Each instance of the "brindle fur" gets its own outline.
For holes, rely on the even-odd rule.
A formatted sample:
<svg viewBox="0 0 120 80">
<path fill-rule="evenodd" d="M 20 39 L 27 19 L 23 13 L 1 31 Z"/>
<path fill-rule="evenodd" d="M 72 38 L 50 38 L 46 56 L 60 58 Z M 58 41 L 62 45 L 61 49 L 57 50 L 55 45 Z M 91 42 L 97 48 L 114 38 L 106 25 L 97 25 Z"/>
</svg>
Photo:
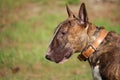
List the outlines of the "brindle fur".
<svg viewBox="0 0 120 80">
<path fill-rule="evenodd" d="M 103 28 L 102 27 L 98 27 L 89 22 L 88 19 L 86 10 L 85 5 L 83 2 L 80 8 L 78 16 L 76 17 L 70 9 L 66 6 L 68 14 L 68 19 L 58 25 L 57 29 L 56 29 L 54 37 L 49 46 L 48 52 L 47 53 L 46 58 L 57 63 L 64 61 L 64 60 L 69 58 L 72 54 L 76 52 L 80 52 L 84 50 L 99 36 L 100 32 Z M 103 41 L 92 55 L 87 59 L 93 69 L 96 65 L 99 65 L 99 72 L 102 79 L 103 80 L 120 80 L 120 35 L 117 34 L 117 33 L 110 31 L 107 35 Z"/>
</svg>

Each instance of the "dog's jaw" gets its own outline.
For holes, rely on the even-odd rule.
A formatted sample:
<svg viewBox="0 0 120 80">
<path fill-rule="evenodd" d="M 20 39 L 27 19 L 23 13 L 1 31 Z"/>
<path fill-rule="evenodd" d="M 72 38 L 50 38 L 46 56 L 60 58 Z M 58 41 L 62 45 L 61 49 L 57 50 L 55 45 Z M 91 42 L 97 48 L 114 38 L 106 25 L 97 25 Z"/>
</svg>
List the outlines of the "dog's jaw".
<svg viewBox="0 0 120 80">
<path fill-rule="evenodd" d="M 68 59 L 72 56 L 73 52 L 73 49 L 69 48 L 66 48 L 62 51 L 55 51 L 50 49 L 52 48 L 49 48 L 46 55 L 46 59 L 47 59 L 56 63 L 63 63 L 67 61 L 67 59 Z"/>
<path fill-rule="evenodd" d="M 63 60 L 58 63 L 61 64 L 62 64 L 68 61 L 68 59 L 64 58 Z"/>
</svg>

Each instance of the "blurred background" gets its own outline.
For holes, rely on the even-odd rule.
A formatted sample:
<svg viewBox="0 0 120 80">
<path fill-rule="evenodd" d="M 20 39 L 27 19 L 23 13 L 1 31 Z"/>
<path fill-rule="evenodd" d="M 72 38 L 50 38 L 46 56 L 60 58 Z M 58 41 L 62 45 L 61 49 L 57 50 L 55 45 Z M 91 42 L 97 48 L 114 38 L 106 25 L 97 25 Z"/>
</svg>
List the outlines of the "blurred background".
<svg viewBox="0 0 120 80">
<path fill-rule="evenodd" d="M 120 0 L 67 0 L 0 0 L 0 80 L 84 80 L 92 80 L 91 70 L 89 64 L 86 62 L 80 62 L 77 58 L 77 54 L 73 55 L 69 60 L 69 61 L 63 64 L 58 64 L 48 61 L 44 58 L 50 40 L 51 40 L 55 28 L 59 23 L 67 18 L 67 13 L 65 7 L 66 4 L 69 4 L 70 9 L 77 14 L 78 11 L 80 6 L 81 2 L 85 2 L 86 5 L 89 18 L 89 21 L 93 23 L 98 26 L 104 26 L 108 31 L 112 30 L 115 31 L 120 34 Z"/>
</svg>

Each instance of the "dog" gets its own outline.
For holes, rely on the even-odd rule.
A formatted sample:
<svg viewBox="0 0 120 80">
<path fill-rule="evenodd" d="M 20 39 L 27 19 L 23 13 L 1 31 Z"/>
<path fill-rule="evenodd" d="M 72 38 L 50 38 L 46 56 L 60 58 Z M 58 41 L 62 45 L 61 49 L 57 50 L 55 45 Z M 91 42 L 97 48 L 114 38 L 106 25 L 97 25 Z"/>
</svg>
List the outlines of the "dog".
<svg viewBox="0 0 120 80">
<path fill-rule="evenodd" d="M 92 69 L 93 79 L 94 80 L 120 80 L 120 35 L 112 31 L 108 31 L 103 28 L 105 27 L 98 27 L 93 24 L 90 22 L 89 22 L 85 5 L 85 3 L 82 3 L 79 10 L 78 16 L 77 16 L 71 11 L 67 5 L 66 6 L 68 17 L 65 21 L 61 22 L 57 27 L 54 33 L 53 39 L 52 40 L 49 45 L 46 56 L 45 56 L 48 60 L 53 61 L 57 63 L 62 63 L 69 59 L 71 56 L 72 55 L 77 52 L 80 52 L 79 56 L 78 54 L 78 59 L 82 61 L 88 61 Z"/>
</svg>

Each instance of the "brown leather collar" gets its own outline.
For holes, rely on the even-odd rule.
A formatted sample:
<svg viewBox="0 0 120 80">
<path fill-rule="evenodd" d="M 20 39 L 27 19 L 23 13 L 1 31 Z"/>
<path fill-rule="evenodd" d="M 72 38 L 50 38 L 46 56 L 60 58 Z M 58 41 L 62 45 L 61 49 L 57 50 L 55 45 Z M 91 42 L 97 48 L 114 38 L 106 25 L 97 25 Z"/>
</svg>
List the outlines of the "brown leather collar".
<svg viewBox="0 0 120 80">
<path fill-rule="evenodd" d="M 101 43 L 107 35 L 108 33 L 109 32 L 103 29 L 102 31 L 101 29 L 101 33 L 97 39 L 89 46 L 87 50 L 83 51 L 82 52 L 78 57 L 79 60 L 81 61 L 85 60 L 84 61 L 86 61 L 86 59 L 88 59 L 90 55 L 94 53 L 95 52 L 97 48 Z"/>
</svg>

